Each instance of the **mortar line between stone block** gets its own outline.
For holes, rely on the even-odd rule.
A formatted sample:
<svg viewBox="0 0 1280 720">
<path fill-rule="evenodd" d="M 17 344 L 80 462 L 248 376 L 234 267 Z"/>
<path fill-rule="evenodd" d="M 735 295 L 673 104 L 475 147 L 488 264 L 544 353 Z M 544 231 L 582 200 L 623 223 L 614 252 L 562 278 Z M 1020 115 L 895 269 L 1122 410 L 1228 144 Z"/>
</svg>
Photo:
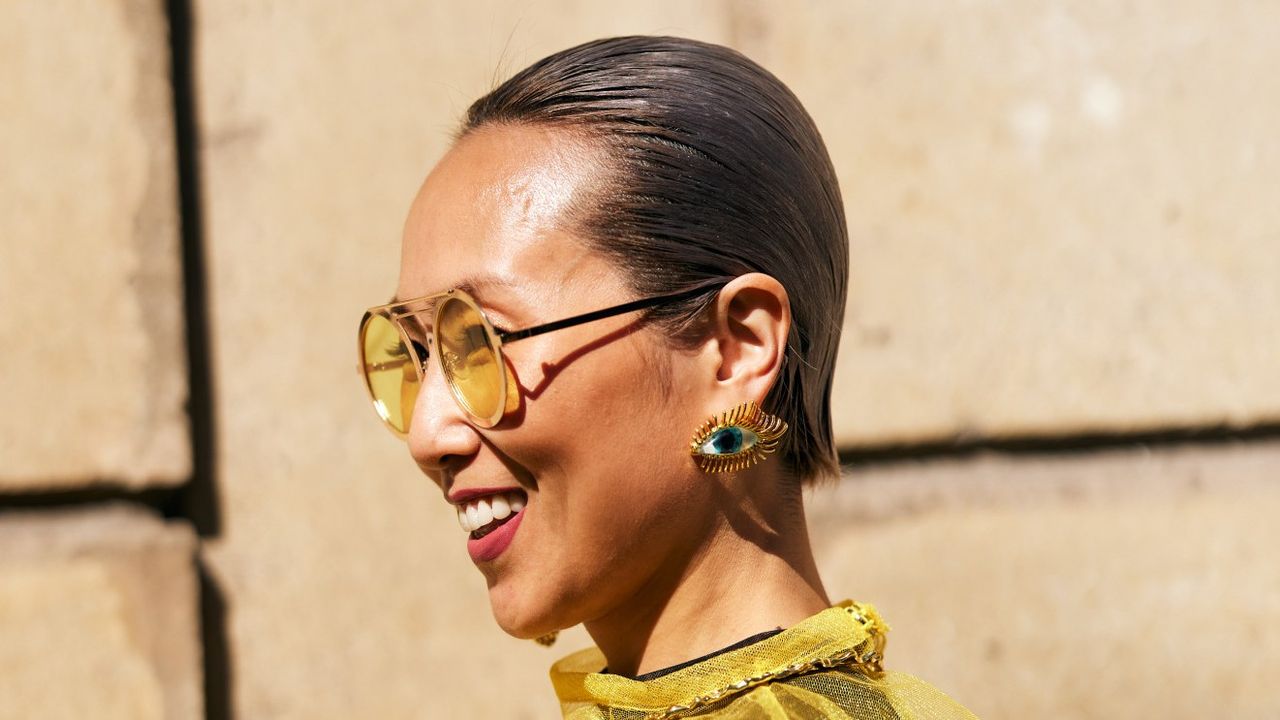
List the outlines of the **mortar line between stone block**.
<svg viewBox="0 0 1280 720">
<path fill-rule="evenodd" d="M 193 524 L 201 540 L 219 535 L 222 529 L 217 481 L 216 417 L 212 368 L 202 203 L 197 90 L 193 55 L 196 26 L 190 0 L 166 0 L 165 8 L 169 23 L 172 93 L 179 192 L 184 311 L 188 365 L 190 436 L 192 459 L 192 478 L 172 496 L 172 502 L 164 508 L 168 516 L 185 518 Z M 200 589 L 201 644 L 203 653 L 204 717 L 208 720 L 228 720 L 234 716 L 231 703 L 233 674 L 230 661 L 225 603 L 221 590 L 198 549 L 196 558 Z"/>
<path fill-rule="evenodd" d="M 1171 448 L 1182 446 L 1222 446 L 1241 443 L 1260 443 L 1280 440 L 1280 421 L 1268 421 L 1245 427 L 1213 426 L 1172 427 L 1132 432 L 1089 432 L 1066 435 L 1026 435 L 1003 438 L 972 437 L 904 444 L 840 449 L 839 454 L 840 463 L 845 469 L 923 460 L 959 459 L 987 452 L 1018 456 L 1082 455 L 1094 452 L 1132 447 Z"/>
</svg>

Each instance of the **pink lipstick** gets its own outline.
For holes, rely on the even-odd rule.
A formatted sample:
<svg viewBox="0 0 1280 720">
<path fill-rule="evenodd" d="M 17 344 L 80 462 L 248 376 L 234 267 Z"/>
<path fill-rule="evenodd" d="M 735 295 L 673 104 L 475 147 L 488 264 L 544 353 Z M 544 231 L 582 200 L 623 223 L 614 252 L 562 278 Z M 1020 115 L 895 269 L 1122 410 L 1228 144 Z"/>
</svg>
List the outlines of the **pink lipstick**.
<svg viewBox="0 0 1280 720">
<path fill-rule="evenodd" d="M 525 508 L 515 513 L 501 525 L 479 538 L 469 537 L 467 544 L 467 550 L 474 563 L 478 563 L 492 561 L 501 555 L 510 544 L 523 518 Z"/>
</svg>

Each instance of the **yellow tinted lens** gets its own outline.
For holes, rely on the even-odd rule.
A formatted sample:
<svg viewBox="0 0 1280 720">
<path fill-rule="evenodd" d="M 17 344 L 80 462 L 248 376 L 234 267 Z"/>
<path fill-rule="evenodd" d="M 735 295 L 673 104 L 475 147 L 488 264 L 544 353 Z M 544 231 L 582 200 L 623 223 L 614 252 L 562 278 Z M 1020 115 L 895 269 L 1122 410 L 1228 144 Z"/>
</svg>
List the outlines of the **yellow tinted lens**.
<svg viewBox="0 0 1280 720">
<path fill-rule="evenodd" d="M 400 334 L 390 319 L 382 315 L 371 315 L 363 326 L 361 341 L 363 370 L 378 414 L 395 430 L 407 434 L 420 383 L 415 362 L 404 344 Z"/>
<path fill-rule="evenodd" d="M 475 417 L 486 422 L 496 422 L 495 417 L 504 403 L 505 377 L 497 352 L 484 326 L 484 322 L 477 309 L 465 301 L 455 298 L 447 298 L 439 308 L 437 316 L 437 332 L 439 357 L 446 377 L 456 397 L 462 406 Z"/>
</svg>

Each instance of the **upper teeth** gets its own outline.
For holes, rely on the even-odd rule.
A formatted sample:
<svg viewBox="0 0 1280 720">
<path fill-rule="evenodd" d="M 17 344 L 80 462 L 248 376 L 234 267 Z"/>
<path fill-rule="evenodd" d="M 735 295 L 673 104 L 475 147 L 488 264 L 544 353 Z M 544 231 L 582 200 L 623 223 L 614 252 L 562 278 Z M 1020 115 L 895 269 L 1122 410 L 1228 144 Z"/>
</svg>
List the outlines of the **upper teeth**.
<svg viewBox="0 0 1280 720">
<path fill-rule="evenodd" d="M 521 493 L 512 491 L 488 496 L 471 500 L 457 507 L 459 523 L 462 529 L 468 533 L 476 530 L 488 524 L 496 519 L 500 520 L 520 511 L 525 507 L 525 499 Z"/>
</svg>

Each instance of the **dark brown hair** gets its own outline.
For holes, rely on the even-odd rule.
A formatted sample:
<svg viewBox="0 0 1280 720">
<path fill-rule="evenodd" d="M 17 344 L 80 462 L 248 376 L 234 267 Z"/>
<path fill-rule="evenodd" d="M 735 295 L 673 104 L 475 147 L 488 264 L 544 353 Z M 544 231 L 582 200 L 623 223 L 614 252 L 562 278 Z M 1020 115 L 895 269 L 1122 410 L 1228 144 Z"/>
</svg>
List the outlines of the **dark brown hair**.
<svg viewBox="0 0 1280 720">
<path fill-rule="evenodd" d="M 490 125 L 528 124 L 567 128 L 603 145 L 611 171 L 582 220 L 581 232 L 622 269 L 637 296 L 658 295 L 749 272 L 771 274 L 789 291 L 792 323 L 781 373 L 762 406 L 791 425 L 780 450 L 785 469 L 805 482 L 839 475 L 831 425 L 830 392 L 845 304 L 848 267 L 847 231 L 837 179 L 819 132 L 795 95 L 777 78 L 734 49 L 689 39 L 659 36 L 629 36 L 595 40 L 550 55 L 513 76 L 471 105 L 456 137 Z M 714 295 L 710 293 L 680 304 L 651 310 L 650 318 L 665 325 L 673 338 L 689 340 Z"/>
</svg>

